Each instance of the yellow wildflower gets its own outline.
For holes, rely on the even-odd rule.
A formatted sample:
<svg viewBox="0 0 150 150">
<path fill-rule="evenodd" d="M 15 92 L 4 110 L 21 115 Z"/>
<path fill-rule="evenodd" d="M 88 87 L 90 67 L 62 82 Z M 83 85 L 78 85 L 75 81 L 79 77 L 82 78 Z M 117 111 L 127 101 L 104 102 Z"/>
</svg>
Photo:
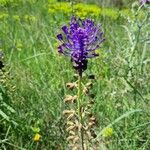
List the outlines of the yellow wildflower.
<svg viewBox="0 0 150 150">
<path fill-rule="evenodd" d="M 50 3 L 56 2 L 56 0 L 48 0 L 49 4 Z"/>
<path fill-rule="evenodd" d="M 37 142 L 40 141 L 41 137 L 42 136 L 38 133 L 36 133 L 33 139 L 36 143 Z"/>
<path fill-rule="evenodd" d="M 103 137 L 111 137 L 113 133 L 113 129 L 109 127 L 110 128 L 107 128 L 103 129 L 102 134 Z"/>
<path fill-rule="evenodd" d="M 56 12 L 55 9 L 49 8 L 48 11 L 50 13 L 55 13 Z"/>
<path fill-rule="evenodd" d="M 102 13 L 103 16 L 110 17 L 112 19 L 116 20 L 119 16 L 119 11 L 117 9 L 103 8 L 101 13 Z"/>
<path fill-rule="evenodd" d="M 35 16 L 26 14 L 24 17 L 25 20 L 27 21 L 36 22 L 37 20 L 37 18 Z"/>
</svg>

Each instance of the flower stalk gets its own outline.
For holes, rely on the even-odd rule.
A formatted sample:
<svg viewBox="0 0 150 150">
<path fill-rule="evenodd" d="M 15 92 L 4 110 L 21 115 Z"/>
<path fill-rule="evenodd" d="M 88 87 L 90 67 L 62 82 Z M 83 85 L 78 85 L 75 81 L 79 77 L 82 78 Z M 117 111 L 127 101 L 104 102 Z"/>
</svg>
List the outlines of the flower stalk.
<svg viewBox="0 0 150 150">
<path fill-rule="evenodd" d="M 80 132 L 81 140 L 82 150 L 84 150 L 84 138 L 83 123 L 82 112 L 81 108 L 82 104 L 82 84 L 81 86 L 82 82 L 82 76 L 79 75 L 78 80 L 78 101 L 77 102 L 78 106 L 77 111 L 78 109 L 78 116 L 80 124 L 81 124 L 81 128 L 79 132 Z"/>
</svg>

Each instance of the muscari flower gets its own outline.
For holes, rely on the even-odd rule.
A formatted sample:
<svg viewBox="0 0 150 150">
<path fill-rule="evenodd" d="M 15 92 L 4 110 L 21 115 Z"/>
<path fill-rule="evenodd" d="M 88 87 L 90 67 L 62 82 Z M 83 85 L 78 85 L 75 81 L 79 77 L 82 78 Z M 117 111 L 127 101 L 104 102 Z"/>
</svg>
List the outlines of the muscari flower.
<svg viewBox="0 0 150 150">
<path fill-rule="evenodd" d="M 88 58 L 93 58 L 98 56 L 95 51 L 100 47 L 101 43 L 105 40 L 103 37 L 103 33 L 101 29 L 101 25 L 95 25 L 95 24 L 92 20 L 88 19 L 82 20 L 79 18 L 78 20 L 74 15 L 71 19 L 70 24 L 69 26 L 63 26 L 62 29 L 63 33 L 57 35 L 58 40 L 61 41 L 61 45 L 58 46 L 58 52 L 67 56 L 71 57 L 71 60 L 75 69 L 80 74 L 78 75 L 82 76 L 82 72 L 87 69 Z"/>
<path fill-rule="evenodd" d="M 143 6 L 143 4 L 147 4 L 150 3 L 150 0 L 140 0 L 140 2 Z"/>
</svg>

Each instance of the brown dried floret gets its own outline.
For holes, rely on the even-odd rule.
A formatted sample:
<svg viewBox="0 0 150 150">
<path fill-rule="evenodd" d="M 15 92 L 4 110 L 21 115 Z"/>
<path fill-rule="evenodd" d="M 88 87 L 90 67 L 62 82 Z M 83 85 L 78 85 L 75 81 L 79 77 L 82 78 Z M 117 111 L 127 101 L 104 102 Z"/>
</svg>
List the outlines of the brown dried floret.
<svg viewBox="0 0 150 150">
<path fill-rule="evenodd" d="M 66 96 L 64 100 L 65 103 L 71 103 L 75 102 L 76 99 L 77 101 L 77 96 L 75 95 L 76 96 L 66 95 Z"/>
<path fill-rule="evenodd" d="M 74 150 L 79 150 L 78 147 L 75 146 L 71 149 Z"/>
<path fill-rule="evenodd" d="M 76 135 L 74 139 L 73 140 L 74 145 L 79 139 L 78 135 L 77 137 Z"/>
<path fill-rule="evenodd" d="M 75 132 L 71 130 L 70 132 L 69 130 L 69 134 L 74 135 L 75 135 Z"/>
<path fill-rule="evenodd" d="M 67 115 L 74 114 L 76 112 L 73 110 L 64 110 L 63 112 L 64 116 L 66 114 Z"/>
<path fill-rule="evenodd" d="M 65 124 L 70 125 L 74 125 L 74 122 L 70 121 L 66 121 L 68 122 Z"/>
<path fill-rule="evenodd" d="M 95 125 L 95 122 L 91 121 L 93 122 L 89 122 L 88 125 L 88 127 L 91 127 Z"/>
<path fill-rule="evenodd" d="M 73 90 L 76 86 L 77 88 L 77 85 L 74 81 L 73 83 L 67 83 L 66 86 L 68 89 Z"/>
<path fill-rule="evenodd" d="M 68 132 L 72 130 L 76 127 L 74 124 L 73 126 L 69 126 L 66 130 Z"/>
<path fill-rule="evenodd" d="M 69 136 L 68 138 L 67 136 L 67 141 L 73 140 L 74 138 L 74 136 Z"/>
<path fill-rule="evenodd" d="M 83 93 L 87 95 L 88 93 L 89 95 L 89 90 L 86 86 L 85 88 L 84 86 Z"/>
<path fill-rule="evenodd" d="M 71 114 L 67 117 L 67 120 L 69 120 L 74 117 L 75 113 Z"/>
<path fill-rule="evenodd" d="M 86 87 L 90 88 L 94 85 L 93 84 L 92 82 L 88 82 L 86 85 Z"/>
<path fill-rule="evenodd" d="M 91 121 L 94 121 L 95 123 L 96 119 L 93 115 L 92 118 L 91 116 L 89 120 Z"/>
</svg>

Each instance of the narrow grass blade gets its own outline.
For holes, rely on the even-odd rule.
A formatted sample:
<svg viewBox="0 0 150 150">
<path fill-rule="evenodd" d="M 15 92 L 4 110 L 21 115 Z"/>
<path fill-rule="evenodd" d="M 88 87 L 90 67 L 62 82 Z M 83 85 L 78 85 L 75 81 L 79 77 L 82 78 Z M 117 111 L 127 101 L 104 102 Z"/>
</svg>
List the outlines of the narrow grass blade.
<svg viewBox="0 0 150 150">
<path fill-rule="evenodd" d="M 9 116 L 7 116 L 1 109 L 0 111 L 0 115 L 5 119 L 8 121 L 9 121 Z"/>
</svg>

